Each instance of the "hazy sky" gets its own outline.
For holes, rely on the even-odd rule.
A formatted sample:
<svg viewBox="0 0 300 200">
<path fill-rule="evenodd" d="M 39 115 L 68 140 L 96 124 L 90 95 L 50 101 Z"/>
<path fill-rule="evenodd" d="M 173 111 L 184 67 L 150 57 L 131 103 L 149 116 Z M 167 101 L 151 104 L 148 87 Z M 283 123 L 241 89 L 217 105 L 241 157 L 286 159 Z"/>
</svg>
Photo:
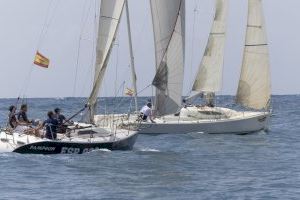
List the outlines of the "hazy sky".
<svg viewBox="0 0 300 200">
<path fill-rule="evenodd" d="M 95 11 L 99 15 L 100 0 L 0 0 L 0 67 L 1 71 L 0 82 L 1 88 L 0 97 L 16 97 L 20 95 L 30 97 L 50 97 L 85 96 L 89 94 L 92 83 L 95 39 Z M 264 7 L 268 37 L 270 46 L 270 53 L 272 76 L 272 88 L 273 94 L 300 94 L 300 88 L 300 36 L 300 0 L 264 0 Z M 214 9 L 214 0 L 186 0 L 186 54 L 185 79 L 183 96 L 189 92 L 205 47 L 212 20 Z M 154 76 L 154 61 L 153 38 L 150 12 L 148 0 L 129 0 L 134 51 L 138 78 L 138 85 L 139 91 L 150 84 Z M 220 94 L 235 94 L 241 66 L 246 22 L 247 6 L 247 0 L 230 0 L 230 9 L 224 71 L 223 90 Z M 102 96 L 114 96 L 116 90 L 121 87 L 125 80 L 125 86 L 130 87 L 130 76 L 128 43 L 125 17 L 123 17 L 118 35 L 117 44 L 113 50 L 108 70 L 101 93 Z M 43 54 L 50 58 L 51 63 L 48 70 L 31 65 L 37 48 Z M 153 91 L 150 87 L 139 95 L 151 95 Z M 40 45 L 38 42 L 45 23 L 47 27 L 44 33 Z"/>
</svg>

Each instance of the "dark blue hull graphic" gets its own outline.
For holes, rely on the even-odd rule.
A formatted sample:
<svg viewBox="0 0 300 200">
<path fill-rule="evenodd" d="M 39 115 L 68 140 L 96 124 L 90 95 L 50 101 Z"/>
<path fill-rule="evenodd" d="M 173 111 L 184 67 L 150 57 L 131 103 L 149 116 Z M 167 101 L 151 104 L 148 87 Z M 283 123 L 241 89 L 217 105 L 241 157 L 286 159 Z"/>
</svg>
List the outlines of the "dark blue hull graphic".
<svg viewBox="0 0 300 200">
<path fill-rule="evenodd" d="M 24 154 L 79 154 L 86 153 L 91 151 L 100 149 L 117 150 L 130 150 L 132 149 L 137 137 L 137 133 L 131 137 L 127 138 L 126 139 L 114 142 L 98 143 L 88 143 L 57 141 L 45 141 L 27 144 L 19 147 L 14 150 L 13 152 Z"/>
</svg>

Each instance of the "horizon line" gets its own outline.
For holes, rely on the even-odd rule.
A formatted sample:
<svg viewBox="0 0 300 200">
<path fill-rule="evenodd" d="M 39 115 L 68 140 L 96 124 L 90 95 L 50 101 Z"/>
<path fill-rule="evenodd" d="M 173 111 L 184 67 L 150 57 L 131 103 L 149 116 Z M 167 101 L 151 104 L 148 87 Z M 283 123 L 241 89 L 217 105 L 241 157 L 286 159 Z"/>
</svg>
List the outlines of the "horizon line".
<svg viewBox="0 0 300 200">
<path fill-rule="evenodd" d="M 62 97 L 64 96 L 56 97 L 44 97 L 32 96 L 30 97 L 0 97 L 0 99 L 18 99 L 16 98 L 25 99 L 48 99 L 52 98 L 56 99 L 71 98 L 89 98 L 86 96 L 68 96 Z M 131 98 L 135 98 L 132 96 L 101 96 L 96 98 L 117 98 L 121 97 L 124 98 L 124 97 Z M 270 96 L 295 96 L 300 95 L 300 93 L 297 93 L 293 94 L 273 94 Z M 221 94 L 219 95 L 216 96 L 235 96 L 237 95 L 227 94 Z M 153 97 L 155 96 L 136 96 L 139 98 Z M 186 96 L 181 96 L 184 97 L 188 97 Z"/>
</svg>

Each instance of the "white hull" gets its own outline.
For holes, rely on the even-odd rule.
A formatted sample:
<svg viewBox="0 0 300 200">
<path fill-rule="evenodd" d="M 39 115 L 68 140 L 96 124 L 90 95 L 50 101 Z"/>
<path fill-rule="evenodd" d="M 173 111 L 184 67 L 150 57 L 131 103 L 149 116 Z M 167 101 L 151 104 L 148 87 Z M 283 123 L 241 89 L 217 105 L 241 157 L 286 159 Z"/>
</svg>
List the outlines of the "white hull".
<svg viewBox="0 0 300 200">
<path fill-rule="evenodd" d="M 222 117 L 213 119 L 211 118 L 209 119 L 197 118 L 194 116 L 172 116 L 172 115 L 161 118 L 154 119 L 156 123 L 147 122 L 143 122 L 139 124 L 133 119 L 126 120 L 126 115 L 118 115 L 123 117 L 123 124 L 128 126 L 134 124 L 138 125 L 138 132 L 141 134 L 183 134 L 197 132 L 215 134 L 224 134 L 226 133 L 241 134 L 254 132 L 262 130 L 267 130 L 268 128 L 270 113 L 266 112 L 239 112 L 232 110 L 224 108 L 214 108 L 220 111 L 220 109 L 224 112 L 229 113 L 228 117 L 222 118 Z M 103 118 L 105 116 L 96 116 L 96 122 L 104 123 L 110 120 Z M 118 118 L 117 116 L 114 116 L 114 120 Z"/>
<path fill-rule="evenodd" d="M 142 123 L 140 127 L 139 134 L 165 134 L 169 133 L 178 134 L 183 134 L 197 132 L 214 134 L 237 133 L 235 134 L 249 133 L 268 129 L 269 114 L 261 113 L 256 113 L 258 114 L 247 117 L 232 119 L 226 119 L 206 120 L 202 120 L 190 122 L 173 122 L 151 123 Z"/>
</svg>

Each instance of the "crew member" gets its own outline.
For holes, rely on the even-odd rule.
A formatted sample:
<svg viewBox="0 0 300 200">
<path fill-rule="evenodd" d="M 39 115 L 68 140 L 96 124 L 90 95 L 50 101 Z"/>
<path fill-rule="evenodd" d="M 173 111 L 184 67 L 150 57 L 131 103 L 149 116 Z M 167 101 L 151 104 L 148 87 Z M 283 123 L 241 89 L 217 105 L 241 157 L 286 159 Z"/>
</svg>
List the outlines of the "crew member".
<svg viewBox="0 0 300 200">
<path fill-rule="evenodd" d="M 205 94 L 206 107 L 207 106 L 212 108 L 215 107 L 215 93 L 211 92 L 209 92 Z"/>
<path fill-rule="evenodd" d="M 47 113 L 48 119 L 43 122 L 43 126 L 46 127 L 46 132 L 45 137 L 49 139 L 55 139 L 57 138 L 57 134 L 58 120 L 54 118 L 54 114 L 53 111 L 50 111 Z"/>
<path fill-rule="evenodd" d="M 66 117 L 62 114 L 61 113 L 61 109 L 59 108 L 55 108 L 54 111 L 54 118 L 57 119 L 57 120 L 59 124 L 60 125 L 65 123 Z"/>
<path fill-rule="evenodd" d="M 152 118 L 152 109 L 151 111 L 152 106 L 151 102 L 148 102 L 145 106 L 144 105 L 140 111 L 140 117 L 143 121 L 147 121 L 148 117 L 152 123 L 156 123 L 155 122 Z"/>
<path fill-rule="evenodd" d="M 16 112 L 15 114 L 16 110 L 16 107 L 13 105 L 9 107 L 9 113 L 8 120 L 9 126 L 13 129 L 14 129 L 18 126 L 18 122 L 16 116 Z"/>
<path fill-rule="evenodd" d="M 22 104 L 19 112 L 17 115 L 17 118 L 20 123 L 23 123 L 29 125 L 33 122 L 29 120 L 27 116 L 27 111 L 28 109 L 27 104 Z"/>
<path fill-rule="evenodd" d="M 40 136 L 38 128 L 33 128 L 30 126 L 29 125 L 29 121 L 26 114 L 27 109 L 26 106 L 22 105 L 21 110 L 18 114 L 18 118 L 16 116 L 16 106 L 13 105 L 9 107 L 10 114 L 9 112 L 9 124 L 10 126 L 15 132 L 25 134 L 34 135 L 38 137 Z M 19 117 L 22 120 L 20 121 L 18 120 Z"/>
<path fill-rule="evenodd" d="M 67 129 L 67 126 L 71 124 L 70 123 L 66 124 L 66 117 L 62 114 L 61 113 L 61 109 L 59 108 L 55 108 L 54 111 L 54 117 L 58 122 L 58 127 L 57 132 L 60 133 L 65 133 Z"/>
</svg>

